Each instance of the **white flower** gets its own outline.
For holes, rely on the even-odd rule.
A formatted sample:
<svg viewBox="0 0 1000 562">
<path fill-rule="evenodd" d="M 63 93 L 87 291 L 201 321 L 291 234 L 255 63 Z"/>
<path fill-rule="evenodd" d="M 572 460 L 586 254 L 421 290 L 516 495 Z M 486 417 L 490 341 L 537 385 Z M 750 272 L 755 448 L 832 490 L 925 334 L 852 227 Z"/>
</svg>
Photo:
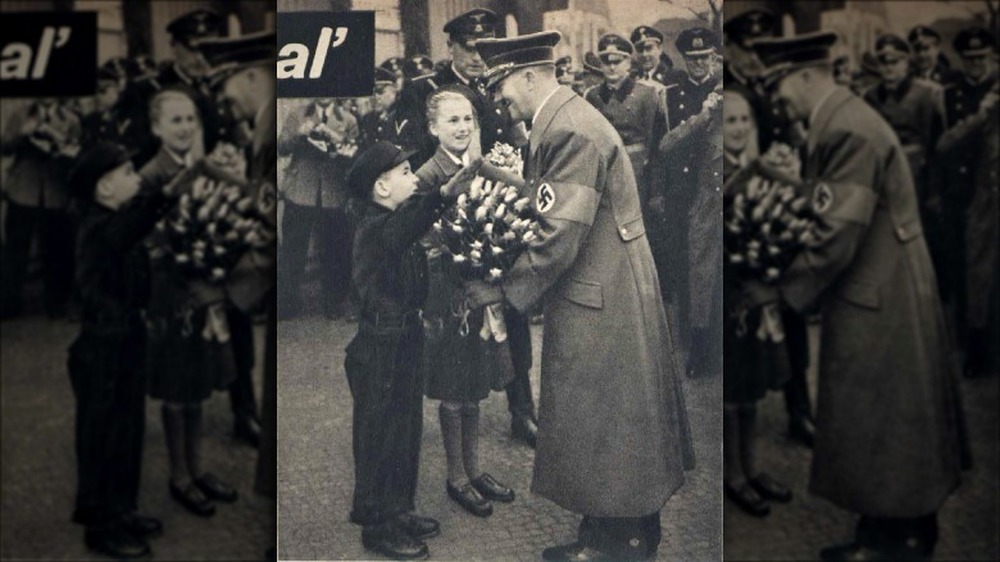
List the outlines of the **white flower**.
<svg viewBox="0 0 1000 562">
<path fill-rule="evenodd" d="M 189 263 L 191 258 L 187 255 L 182 253 L 177 253 L 174 257 L 176 263 L 181 264 Z"/>
<path fill-rule="evenodd" d="M 466 193 L 462 193 L 457 197 L 457 202 L 458 206 L 463 207 L 467 204 L 468 197 Z"/>
<path fill-rule="evenodd" d="M 516 200 L 518 195 L 518 194 L 514 189 L 510 189 L 504 197 L 504 202 L 507 203 L 511 203 L 511 202 Z"/>
<path fill-rule="evenodd" d="M 475 219 L 480 222 L 484 221 L 487 217 L 487 210 L 486 206 L 481 206 L 476 209 L 475 214 Z"/>
<path fill-rule="evenodd" d="M 502 270 L 498 268 L 491 268 L 488 273 L 488 277 L 490 281 L 496 281 L 500 280 L 503 274 Z"/>
<path fill-rule="evenodd" d="M 460 234 L 464 233 L 464 229 L 460 226 L 456 224 L 453 224 L 451 228 L 454 233 Z"/>
<path fill-rule="evenodd" d="M 493 231 L 493 223 L 488 223 L 484 225 L 484 232 L 488 235 L 492 235 Z"/>
<path fill-rule="evenodd" d="M 483 248 L 483 244 L 480 240 L 476 240 L 471 243 L 471 247 L 476 250 L 480 250 Z"/>
<path fill-rule="evenodd" d="M 530 204 L 530 200 L 527 196 L 518 200 L 514 204 L 514 209 L 519 213 L 524 211 Z"/>
<path fill-rule="evenodd" d="M 502 218 L 506 212 L 506 208 L 505 204 L 501 203 L 497 208 L 495 215 L 498 218 Z"/>
<path fill-rule="evenodd" d="M 217 281 L 222 280 L 225 276 L 225 270 L 220 267 L 214 267 L 211 272 L 212 279 Z"/>
<path fill-rule="evenodd" d="M 454 254 L 452 257 L 453 262 L 456 263 L 463 263 L 468 260 L 467 259 L 464 255 L 460 254 Z"/>
<path fill-rule="evenodd" d="M 492 246 L 491 249 L 493 255 L 498 255 L 504 252 L 503 248 L 499 246 Z"/>
<path fill-rule="evenodd" d="M 481 252 L 478 250 L 471 250 L 469 253 L 470 258 L 476 261 L 480 260 L 482 256 Z"/>
<path fill-rule="evenodd" d="M 530 231 L 525 232 L 523 236 L 522 235 L 522 240 L 526 243 L 530 242 L 536 238 L 536 236 L 534 232 L 529 230 Z"/>
</svg>

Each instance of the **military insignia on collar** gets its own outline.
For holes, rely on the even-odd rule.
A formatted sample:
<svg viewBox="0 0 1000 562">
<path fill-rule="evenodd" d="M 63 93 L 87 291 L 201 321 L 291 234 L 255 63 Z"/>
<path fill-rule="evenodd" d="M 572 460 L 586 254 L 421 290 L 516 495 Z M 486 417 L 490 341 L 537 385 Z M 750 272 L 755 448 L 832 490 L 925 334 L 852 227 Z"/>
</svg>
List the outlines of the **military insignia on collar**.
<svg viewBox="0 0 1000 562">
<path fill-rule="evenodd" d="M 556 199 L 555 190 L 547 183 L 542 183 L 538 188 L 536 192 L 536 207 L 539 213 L 545 213 L 554 206 Z"/>
<path fill-rule="evenodd" d="M 704 43 L 702 38 L 698 37 L 697 37 L 693 39 L 692 46 L 695 48 L 702 48 L 704 47 Z"/>
<path fill-rule="evenodd" d="M 833 203 L 834 199 L 833 192 L 827 184 L 823 183 L 818 183 L 813 191 L 812 198 L 812 205 L 815 212 L 819 213 L 823 213 L 829 209 Z"/>
</svg>

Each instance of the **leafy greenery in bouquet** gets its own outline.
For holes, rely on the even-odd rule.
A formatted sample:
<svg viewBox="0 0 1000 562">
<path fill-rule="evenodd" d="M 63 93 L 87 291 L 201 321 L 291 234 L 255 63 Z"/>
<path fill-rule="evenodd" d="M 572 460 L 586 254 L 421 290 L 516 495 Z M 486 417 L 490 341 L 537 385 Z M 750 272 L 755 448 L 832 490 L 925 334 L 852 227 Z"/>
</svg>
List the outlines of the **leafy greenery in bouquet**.
<svg viewBox="0 0 1000 562">
<path fill-rule="evenodd" d="M 774 171 L 758 162 L 735 174 L 726 184 L 724 212 L 724 248 L 727 261 L 743 278 L 758 280 L 770 284 L 776 283 L 800 250 L 812 240 L 814 223 L 812 212 L 807 198 L 797 194 L 797 180 Z"/>
<path fill-rule="evenodd" d="M 522 162 L 519 152 L 508 145 L 498 142 L 487 156 L 479 175 L 472 180 L 469 190 L 458 197 L 456 203 L 447 209 L 433 226 L 442 253 L 466 280 L 480 279 L 495 284 L 501 282 L 527 244 L 537 237 L 538 225 L 529 197 L 520 197 L 516 179 L 520 177 Z"/>
</svg>

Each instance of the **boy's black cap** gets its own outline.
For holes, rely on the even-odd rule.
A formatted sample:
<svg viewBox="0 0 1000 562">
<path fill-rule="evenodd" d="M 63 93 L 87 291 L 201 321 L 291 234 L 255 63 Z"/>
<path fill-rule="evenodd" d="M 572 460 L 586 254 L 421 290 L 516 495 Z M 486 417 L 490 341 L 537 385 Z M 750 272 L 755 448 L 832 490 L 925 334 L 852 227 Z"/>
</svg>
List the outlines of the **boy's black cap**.
<svg viewBox="0 0 1000 562">
<path fill-rule="evenodd" d="M 192 46 L 194 42 L 210 37 L 216 37 L 221 34 L 222 26 L 222 18 L 211 10 L 199 9 L 187 13 L 176 18 L 167 25 L 166 30 L 173 39 L 188 46 Z"/>
<path fill-rule="evenodd" d="M 86 200 L 92 199 L 98 182 L 104 174 L 130 161 L 132 154 L 122 145 L 102 140 L 81 154 L 76 164 L 70 172 L 69 181 L 73 193 L 80 198 Z"/>
<path fill-rule="evenodd" d="M 495 37 L 495 29 L 498 19 L 497 14 L 491 10 L 480 8 L 476 8 L 463 13 L 448 21 L 443 28 L 444 32 L 448 34 L 451 39 L 467 45 L 481 39 Z"/>
<path fill-rule="evenodd" d="M 396 75 L 390 70 L 381 66 L 375 68 L 374 75 L 374 82 L 375 86 L 387 86 L 396 84 Z"/>
<path fill-rule="evenodd" d="M 959 32 L 954 40 L 953 45 L 956 51 L 963 57 L 971 57 L 987 55 L 994 51 L 996 44 L 994 36 L 986 29 L 982 27 L 974 26 L 966 28 Z"/>
<path fill-rule="evenodd" d="M 381 174 L 407 161 L 416 151 L 405 151 L 393 144 L 385 141 L 378 141 L 359 155 L 349 171 L 347 177 L 348 187 L 355 196 L 363 199 L 367 199 L 375 182 Z"/>
</svg>

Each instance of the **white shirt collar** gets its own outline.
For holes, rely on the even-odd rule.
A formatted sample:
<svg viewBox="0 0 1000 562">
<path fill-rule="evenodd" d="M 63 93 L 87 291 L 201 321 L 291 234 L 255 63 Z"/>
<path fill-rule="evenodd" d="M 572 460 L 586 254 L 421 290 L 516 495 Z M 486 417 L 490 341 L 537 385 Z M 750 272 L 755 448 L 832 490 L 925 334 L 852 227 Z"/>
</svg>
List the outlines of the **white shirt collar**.
<svg viewBox="0 0 1000 562">
<path fill-rule="evenodd" d="M 814 107 L 809 117 L 808 124 L 809 128 L 813 128 L 812 127 L 819 111 L 822 107 L 828 100 L 832 96 L 836 89 L 835 87 L 832 87 L 821 97 L 819 101 Z"/>
<path fill-rule="evenodd" d="M 468 150 L 464 152 L 461 157 L 454 154 L 446 148 L 442 147 L 442 151 L 449 156 L 449 157 L 456 165 L 463 166 L 467 165 L 469 162 Z"/>
<path fill-rule="evenodd" d="M 548 103 L 551 98 L 559 88 L 557 85 L 544 99 L 537 109 L 532 118 L 531 123 L 533 127 L 542 109 Z"/>
</svg>

